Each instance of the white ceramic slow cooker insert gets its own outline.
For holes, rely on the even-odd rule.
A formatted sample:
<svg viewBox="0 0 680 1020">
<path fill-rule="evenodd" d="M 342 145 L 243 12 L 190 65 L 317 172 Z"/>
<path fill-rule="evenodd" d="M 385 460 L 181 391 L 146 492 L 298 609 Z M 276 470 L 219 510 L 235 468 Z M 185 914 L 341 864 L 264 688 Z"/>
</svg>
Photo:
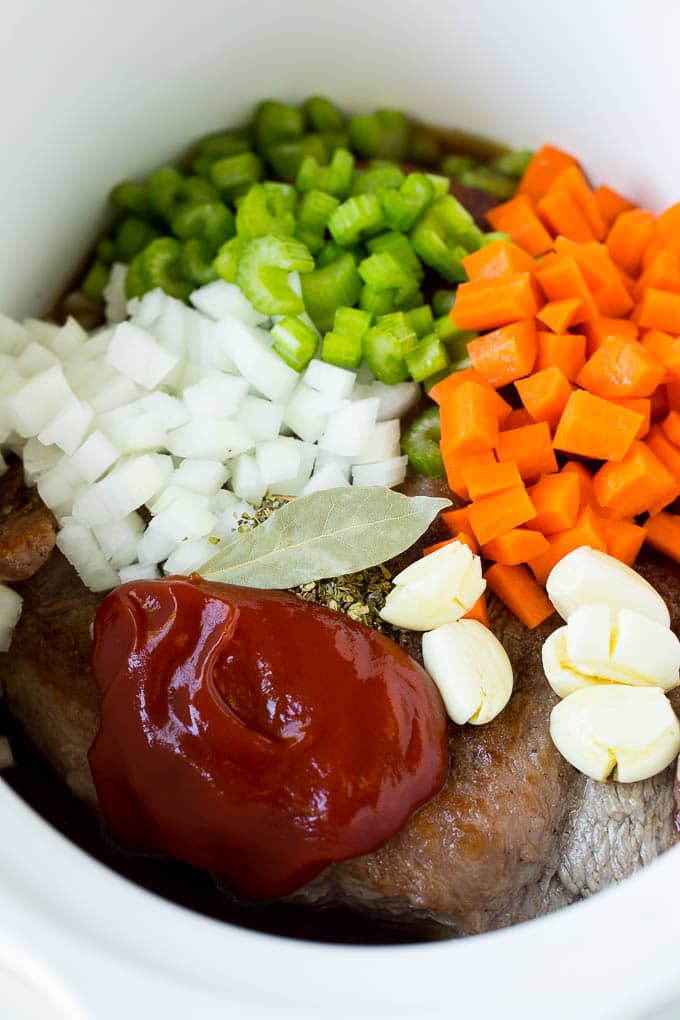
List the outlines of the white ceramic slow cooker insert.
<svg viewBox="0 0 680 1020">
<path fill-rule="evenodd" d="M 678 127 L 680 7 L 674 0 L 572 0 L 553 6 L 541 0 L 293 1 L 139 0 L 4 0 L 0 41 L 0 101 L 3 132 L 0 165 L 0 310 L 12 315 L 40 314 L 66 283 L 96 235 L 104 214 L 102 198 L 116 180 L 140 175 L 176 155 L 182 145 L 211 130 L 241 122 L 260 98 L 298 99 L 324 92 L 351 109 L 396 106 L 435 124 L 450 125 L 523 147 L 552 142 L 579 156 L 590 173 L 656 210 L 680 198 L 680 131 Z M 159 899 L 105 869 L 62 838 L 0 782 L 0 1012 L 21 985 L 38 1005 L 10 1015 L 108 1020 L 155 1016 L 171 1020 L 262 1017 L 367 1018 L 535 1017 L 639 1020 L 680 996 L 680 847 L 622 885 L 547 918 L 488 935 L 436 944 L 378 948 L 319 945 L 258 934 L 210 920 Z"/>
</svg>

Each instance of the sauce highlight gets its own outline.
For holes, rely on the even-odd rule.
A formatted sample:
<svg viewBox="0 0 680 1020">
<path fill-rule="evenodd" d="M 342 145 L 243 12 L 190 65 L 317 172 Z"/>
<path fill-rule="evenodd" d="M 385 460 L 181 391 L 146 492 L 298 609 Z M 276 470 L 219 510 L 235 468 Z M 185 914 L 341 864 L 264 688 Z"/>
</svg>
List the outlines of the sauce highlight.
<svg viewBox="0 0 680 1020">
<path fill-rule="evenodd" d="M 255 900 L 287 895 L 319 873 L 329 862 L 365 854 L 386 842 L 443 784 L 447 766 L 446 718 L 440 696 L 424 670 L 390 639 L 323 607 L 299 601 L 293 594 L 208 583 L 196 577 L 132 582 L 114 591 L 103 603 L 95 620 L 93 672 L 102 696 L 102 724 L 89 758 L 104 816 L 118 838 L 136 848 L 161 851 L 217 874 L 238 892 Z"/>
</svg>

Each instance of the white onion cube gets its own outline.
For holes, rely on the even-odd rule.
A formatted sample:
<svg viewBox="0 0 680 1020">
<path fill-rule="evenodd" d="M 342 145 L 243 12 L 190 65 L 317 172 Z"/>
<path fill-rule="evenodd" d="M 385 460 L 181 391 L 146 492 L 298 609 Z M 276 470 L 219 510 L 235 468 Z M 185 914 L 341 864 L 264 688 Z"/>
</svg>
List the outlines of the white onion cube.
<svg viewBox="0 0 680 1020">
<path fill-rule="evenodd" d="M 112 424 L 107 431 L 111 440 L 124 454 L 155 450 L 165 448 L 167 441 L 167 433 L 161 422 L 152 414 L 143 413 Z"/>
<path fill-rule="evenodd" d="M 118 573 L 110 566 L 91 531 L 80 523 L 72 522 L 65 525 L 57 536 L 56 542 L 57 546 L 79 575 L 85 586 L 96 592 L 112 589 L 118 584 Z"/>
<path fill-rule="evenodd" d="M 238 409 L 237 419 L 251 434 L 256 442 L 274 439 L 278 436 L 283 422 L 284 406 L 280 403 L 275 403 L 259 397 L 247 395 Z"/>
<path fill-rule="evenodd" d="M 22 458 L 25 484 L 30 487 L 35 485 L 39 478 L 56 465 L 62 456 L 62 451 L 56 446 L 45 446 L 36 438 L 31 438 L 25 443 L 22 453 Z"/>
<path fill-rule="evenodd" d="M 266 493 L 267 486 L 264 480 L 258 464 L 254 456 L 250 454 L 244 453 L 237 457 L 231 464 L 231 487 L 237 496 L 254 503 L 259 503 Z"/>
<path fill-rule="evenodd" d="M 168 558 L 163 567 L 165 574 L 174 574 L 187 575 L 197 570 L 213 556 L 216 550 L 216 545 L 207 538 L 201 538 L 181 543 Z"/>
<path fill-rule="evenodd" d="M 60 366 L 55 366 L 34 376 L 5 400 L 17 434 L 25 438 L 36 436 L 55 415 L 63 408 L 73 395 Z"/>
<path fill-rule="evenodd" d="M 127 311 L 127 300 L 125 290 L 125 284 L 128 268 L 126 264 L 118 262 L 114 262 L 110 269 L 109 278 L 102 294 L 105 304 L 105 315 L 108 323 L 119 323 L 126 319 Z"/>
<path fill-rule="evenodd" d="M 181 491 L 168 507 L 166 507 L 157 514 L 150 523 L 150 528 L 177 542 L 204 536 L 209 533 L 216 519 L 215 515 L 208 509 L 208 498 L 186 491 Z"/>
<path fill-rule="evenodd" d="M 199 459 L 188 459 L 182 461 L 171 477 L 171 485 L 179 486 L 204 495 L 211 495 L 220 490 L 229 477 L 229 469 L 217 460 Z"/>
<path fill-rule="evenodd" d="M 408 461 L 406 455 L 375 463 L 355 466 L 352 470 L 352 481 L 355 486 L 378 486 L 391 488 L 400 484 L 405 480 Z"/>
<path fill-rule="evenodd" d="M 362 454 L 364 446 L 368 441 L 375 425 L 379 402 L 376 397 L 346 404 L 329 416 L 326 428 L 319 442 L 320 447 L 337 454 L 354 458 Z"/>
<path fill-rule="evenodd" d="M 205 378 L 194 385 L 186 388 L 182 394 L 184 402 L 191 416 L 197 419 L 206 418 L 210 419 L 227 418 L 235 413 L 248 392 L 249 384 L 245 378 L 223 374 Z"/>
<path fill-rule="evenodd" d="M 301 456 L 298 447 L 302 445 L 298 440 L 283 437 L 260 443 L 256 446 L 255 458 L 266 487 L 270 488 L 277 483 L 291 480 L 297 477 L 301 466 Z"/>
<path fill-rule="evenodd" d="M 154 416 L 160 421 L 164 429 L 169 430 L 177 428 L 189 421 L 191 416 L 187 408 L 181 400 L 161 391 L 158 391 L 143 395 L 138 401 L 138 405 L 141 410 Z"/>
<path fill-rule="evenodd" d="M 267 320 L 267 316 L 256 310 L 235 284 L 221 280 L 217 280 L 194 291 L 190 296 L 191 303 L 201 312 L 214 320 L 219 320 L 228 316 L 251 325 L 258 325 Z"/>
<path fill-rule="evenodd" d="M 136 560 L 137 552 L 137 543 L 144 533 L 145 527 L 144 522 L 138 513 L 133 512 L 124 518 L 113 520 L 93 529 L 94 535 L 102 551 L 112 566 L 119 569 L 132 563 Z"/>
<path fill-rule="evenodd" d="M 22 375 L 27 378 L 42 372 L 59 363 L 58 357 L 51 351 L 42 345 L 35 341 L 31 341 L 24 349 L 20 356 L 15 361 L 15 368 Z"/>
<path fill-rule="evenodd" d="M 218 323 L 220 340 L 229 356 L 235 364 L 238 370 L 258 392 L 272 401 L 284 403 L 290 396 L 299 378 L 297 373 L 272 351 L 269 345 L 269 335 L 261 329 L 247 325 L 234 319 L 223 319 Z"/>
<path fill-rule="evenodd" d="M 356 374 L 348 370 L 329 364 L 318 359 L 313 359 L 309 364 L 304 374 L 303 380 L 306 385 L 322 393 L 328 397 L 339 400 L 348 399 L 356 383 Z"/>
<path fill-rule="evenodd" d="M 322 434 L 327 423 L 328 415 L 343 406 L 344 401 L 329 397 L 301 381 L 297 386 L 285 407 L 283 421 L 296 435 L 306 442 L 316 442 Z"/>
<path fill-rule="evenodd" d="M 215 460 L 225 460 L 244 452 L 254 446 L 254 438 L 237 420 L 222 419 L 205 420 L 191 421 L 185 425 L 168 433 L 167 447 L 174 456 Z"/>
<path fill-rule="evenodd" d="M 329 463 L 314 473 L 302 490 L 301 495 L 307 495 L 319 491 L 348 487 L 349 483 L 343 471 L 335 464 Z"/>
<path fill-rule="evenodd" d="M 141 563 L 136 561 L 129 565 L 122 567 L 119 572 L 120 583 L 123 584 L 136 580 L 152 580 L 160 578 L 160 573 L 156 564 Z"/>
<path fill-rule="evenodd" d="M 383 422 L 376 423 L 365 444 L 360 455 L 354 460 L 354 464 L 368 464 L 386 460 L 401 456 L 400 440 L 401 432 L 399 419 L 390 419 Z"/>
<path fill-rule="evenodd" d="M 147 527 L 146 531 L 137 544 L 137 558 L 141 564 L 156 564 L 165 560 L 176 549 L 176 542 L 171 538 L 157 530 Z"/>
<path fill-rule="evenodd" d="M 120 457 L 121 452 L 106 435 L 97 430 L 92 433 L 72 456 L 71 463 L 76 472 L 86 481 L 90 483 L 97 481 Z"/>
<path fill-rule="evenodd" d="M 15 356 L 19 355 L 24 348 L 31 340 L 31 334 L 23 325 L 0 313 L 0 353 Z"/>
<path fill-rule="evenodd" d="M 73 455 L 83 442 L 93 418 L 92 408 L 73 396 L 64 406 L 45 426 L 38 435 L 39 440 L 46 446 L 55 445 L 69 455 Z"/>
<path fill-rule="evenodd" d="M 70 316 L 66 322 L 54 336 L 51 342 L 51 348 L 61 361 L 65 361 L 76 356 L 88 339 L 88 334 L 74 317 Z"/>
<path fill-rule="evenodd" d="M 106 356 L 106 363 L 131 379 L 138 384 L 150 390 L 161 384 L 179 363 L 179 357 L 167 350 L 148 332 L 127 322 L 122 322 L 116 329 L 110 342 Z"/>
</svg>

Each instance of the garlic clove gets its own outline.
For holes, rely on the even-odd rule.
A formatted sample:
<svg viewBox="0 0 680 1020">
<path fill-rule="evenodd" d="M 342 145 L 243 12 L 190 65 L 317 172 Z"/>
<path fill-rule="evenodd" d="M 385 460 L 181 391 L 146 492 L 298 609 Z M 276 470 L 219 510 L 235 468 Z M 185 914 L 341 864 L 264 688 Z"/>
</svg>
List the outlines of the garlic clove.
<svg viewBox="0 0 680 1020">
<path fill-rule="evenodd" d="M 422 646 L 425 667 L 439 689 L 450 718 L 457 723 L 483 724 L 489 722 L 502 711 L 511 696 L 513 684 L 512 666 L 505 650 L 493 633 L 478 621 L 460 620 L 424 634 Z"/>
<path fill-rule="evenodd" d="M 602 681 L 585 675 L 566 665 L 567 658 L 566 643 L 567 627 L 563 626 L 554 631 L 545 641 L 542 647 L 542 664 L 547 679 L 552 689 L 561 699 L 576 691 Z"/>
<path fill-rule="evenodd" d="M 559 561 L 549 575 L 546 586 L 549 598 L 563 619 L 568 620 L 574 611 L 584 605 L 608 605 L 614 615 L 623 609 L 630 609 L 642 614 L 666 627 L 671 626 L 668 607 L 656 589 L 631 568 L 610 556 L 585 545 L 574 550 Z"/>
<path fill-rule="evenodd" d="M 680 724 L 662 689 L 658 687 L 647 688 L 608 684 L 591 686 L 570 694 L 552 710 L 550 722 L 551 738 L 560 752 L 576 769 L 596 780 L 605 781 L 612 773 L 615 780 L 625 783 L 634 782 L 651 777 L 666 768 L 680 752 Z"/>
<path fill-rule="evenodd" d="M 611 611 L 607 605 L 585 605 L 579 607 L 570 615 L 566 631 L 566 656 L 568 661 L 588 664 L 592 663 L 594 668 L 585 668 L 581 667 L 580 671 L 590 675 L 598 675 L 597 663 L 608 662 L 610 653 Z"/>
<path fill-rule="evenodd" d="M 631 675 L 633 683 L 645 682 L 668 690 L 680 684 L 680 642 L 674 632 L 640 613 L 627 609 L 620 611 L 616 627 L 614 631 L 611 658 L 611 665 L 620 667 L 624 673 Z"/>
</svg>

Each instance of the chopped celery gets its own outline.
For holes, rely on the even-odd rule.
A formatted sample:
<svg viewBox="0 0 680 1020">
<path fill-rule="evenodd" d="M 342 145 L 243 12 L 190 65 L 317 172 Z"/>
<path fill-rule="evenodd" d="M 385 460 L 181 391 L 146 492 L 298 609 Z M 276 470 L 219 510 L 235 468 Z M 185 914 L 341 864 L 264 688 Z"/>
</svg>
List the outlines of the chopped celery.
<svg viewBox="0 0 680 1020">
<path fill-rule="evenodd" d="M 147 183 L 147 189 L 149 205 L 152 211 L 158 215 L 167 216 L 175 204 L 179 192 L 184 182 L 184 175 L 175 167 L 167 166 L 159 169 L 150 176 Z"/>
<path fill-rule="evenodd" d="M 115 241 L 109 237 L 105 237 L 98 242 L 96 248 L 97 259 L 106 265 L 110 265 L 117 259 L 117 246 Z"/>
<path fill-rule="evenodd" d="M 302 193 L 312 190 L 324 191 L 341 199 L 347 195 L 351 186 L 354 163 L 354 156 L 346 148 L 336 149 L 328 166 L 322 166 L 314 156 L 308 156 L 303 160 L 298 171 L 296 182 L 297 190 Z"/>
<path fill-rule="evenodd" d="M 258 184 L 253 184 L 245 195 L 237 201 L 236 227 L 237 235 L 245 241 L 268 234 L 277 234 L 291 236 L 295 233 L 296 222 L 295 211 L 297 200 L 295 189 L 291 185 L 275 182 L 266 182 Z"/>
<path fill-rule="evenodd" d="M 384 157 L 397 160 L 403 160 L 408 152 L 411 135 L 411 124 L 402 112 L 394 110 L 381 110 L 371 115 L 357 116 L 350 119 L 348 127 L 351 145 L 360 155 L 368 157 Z"/>
<path fill-rule="evenodd" d="M 331 329 L 334 315 L 338 307 L 352 305 L 356 302 L 361 290 L 361 280 L 353 256 L 346 252 L 334 261 L 301 277 L 301 285 L 305 308 L 319 330 L 325 332 Z"/>
<path fill-rule="evenodd" d="M 419 338 L 424 336 L 433 331 L 433 314 L 430 305 L 424 304 L 405 312 L 405 318 L 409 325 L 415 332 Z"/>
<path fill-rule="evenodd" d="M 481 189 L 489 192 L 501 201 L 509 199 L 515 192 L 517 185 L 516 180 L 484 166 L 480 166 L 463 172 L 458 180 L 464 185 Z"/>
<path fill-rule="evenodd" d="M 320 132 L 341 132 L 344 127 L 344 118 L 332 101 L 325 97 L 319 96 L 312 96 L 306 100 L 302 107 L 308 124 L 312 130 Z"/>
<path fill-rule="evenodd" d="M 319 338 L 317 332 L 298 318 L 287 316 L 275 324 L 270 333 L 274 339 L 273 350 L 291 367 L 299 372 L 303 370 L 315 355 Z"/>
<path fill-rule="evenodd" d="M 521 178 L 533 156 L 533 150 L 520 149 L 518 150 L 508 150 L 497 157 L 490 163 L 490 167 L 500 173 L 512 177 Z"/>
<path fill-rule="evenodd" d="M 405 356 L 405 362 L 410 374 L 414 381 L 420 382 L 436 373 L 449 367 L 449 357 L 446 349 L 438 337 L 436 333 L 430 333 L 421 340 L 416 347 Z"/>
<path fill-rule="evenodd" d="M 455 302 L 456 294 L 455 290 L 448 290 L 440 289 L 434 292 L 432 299 L 432 309 L 436 317 L 447 316 Z"/>
<path fill-rule="evenodd" d="M 240 238 L 234 237 L 220 247 L 212 263 L 213 268 L 219 277 L 230 283 L 236 283 L 237 275 L 238 262 L 246 246 L 247 242 Z"/>
<path fill-rule="evenodd" d="M 345 306 L 336 308 L 333 327 L 336 332 L 361 339 L 369 328 L 371 323 L 371 314 L 359 309 Z"/>
<path fill-rule="evenodd" d="M 101 300 L 103 291 L 108 283 L 109 275 L 109 267 L 97 259 L 91 266 L 83 280 L 80 287 L 81 292 L 87 297 L 95 301 Z"/>
<path fill-rule="evenodd" d="M 346 251 L 338 245 L 333 240 L 327 240 L 320 250 L 316 258 L 316 268 L 320 269 L 325 267 L 336 261 Z"/>
<path fill-rule="evenodd" d="M 424 278 L 424 270 L 407 236 L 397 231 L 386 231 L 368 240 L 365 247 L 371 254 L 388 253 L 394 257 L 406 271 L 410 273 L 419 281 Z"/>
<path fill-rule="evenodd" d="M 180 264 L 182 275 L 193 284 L 197 286 L 202 286 L 218 279 L 218 275 L 212 265 L 214 248 L 209 242 L 199 237 L 193 237 L 183 242 L 181 251 Z"/>
<path fill-rule="evenodd" d="M 228 130 L 211 134 L 198 141 L 196 148 L 192 165 L 194 172 L 204 177 L 208 175 L 210 165 L 218 159 L 247 151 L 251 145 L 251 133 L 247 130 Z"/>
<path fill-rule="evenodd" d="M 295 293 L 287 279 L 290 272 L 309 273 L 314 269 L 314 261 L 308 249 L 300 241 L 284 235 L 270 234 L 250 240 L 239 258 L 236 279 L 240 288 L 256 309 L 267 315 L 294 315 L 303 312 L 305 308 L 302 297 Z"/>
<path fill-rule="evenodd" d="M 216 188 L 210 181 L 197 175 L 191 175 L 184 178 L 177 192 L 175 199 L 175 207 L 214 201 L 218 201 L 220 197 Z M 172 209 L 169 214 L 176 210 Z"/>
<path fill-rule="evenodd" d="M 375 194 L 363 194 L 349 198 L 336 208 L 329 218 L 328 226 L 334 241 L 344 247 L 351 247 L 360 240 L 362 235 L 380 228 L 384 224 L 383 215 L 379 199 Z"/>
<path fill-rule="evenodd" d="M 441 159 L 440 168 L 442 173 L 451 178 L 458 180 L 462 173 L 473 168 L 476 162 L 469 156 L 454 154 L 447 154 Z"/>
<path fill-rule="evenodd" d="M 305 158 L 313 157 L 320 162 L 325 162 L 329 155 L 329 147 L 320 134 L 308 134 L 296 139 L 278 142 L 269 146 L 266 150 L 265 155 L 268 162 L 276 175 L 286 181 L 294 181 L 301 165 Z"/>
<path fill-rule="evenodd" d="M 472 340 L 477 338 L 478 334 L 474 331 L 462 330 L 454 325 L 449 314 L 435 321 L 433 325 L 435 333 L 445 346 L 452 360 L 456 361 L 467 357 L 467 344 Z"/>
<path fill-rule="evenodd" d="M 135 255 L 129 264 L 127 273 L 125 279 L 125 293 L 127 298 L 140 297 L 147 291 L 144 269 L 144 252 L 143 251 Z"/>
<path fill-rule="evenodd" d="M 329 216 L 339 204 L 339 200 L 330 194 L 317 190 L 313 190 L 304 194 L 299 207 L 298 216 L 297 235 L 311 250 L 315 254 L 320 252 L 324 245 L 324 237 Z"/>
<path fill-rule="evenodd" d="M 436 166 L 441 156 L 441 145 L 436 135 L 426 128 L 419 126 L 413 126 L 408 156 L 414 164 L 422 166 Z"/>
<path fill-rule="evenodd" d="M 110 201 L 117 208 L 143 216 L 149 213 L 149 198 L 147 185 L 133 182 L 121 182 L 113 188 L 110 194 Z"/>
<path fill-rule="evenodd" d="M 408 456 L 411 467 L 419 473 L 428 477 L 440 477 L 444 475 L 444 470 L 440 447 L 441 433 L 439 411 L 439 407 L 431 406 L 411 424 L 402 437 L 402 450 Z"/>
<path fill-rule="evenodd" d="M 181 264 L 181 243 L 174 237 L 161 237 L 153 240 L 139 253 L 135 256 L 130 264 L 126 281 L 126 293 L 129 297 L 159 287 L 172 296 L 186 301 L 194 286 L 182 275 Z"/>
<path fill-rule="evenodd" d="M 123 219 L 118 226 L 115 233 L 115 258 L 119 261 L 127 263 L 152 240 L 158 236 L 158 231 L 145 220 L 132 216 L 128 216 Z"/>
<path fill-rule="evenodd" d="M 448 177 L 442 175 L 431 173 L 425 174 L 434 188 L 434 196 L 435 200 L 449 193 L 450 183 Z"/>
<path fill-rule="evenodd" d="M 254 129 L 256 144 L 260 151 L 264 152 L 267 147 L 275 143 L 296 138 L 303 134 L 304 128 L 304 117 L 300 109 L 275 101 L 270 100 L 260 103 L 256 111 Z"/>
<path fill-rule="evenodd" d="M 366 362 L 377 379 L 387 384 L 394 384 L 406 380 L 409 374 L 404 358 L 417 344 L 417 336 L 407 323 L 402 312 L 380 317 L 374 326 L 367 331 L 363 341 L 363 352 Z"/>
<path fill-rule="evenodd" d="M 475 225 L 471 216 L 453 196 L 447 195 L 435 202 L 412 230 L 410 236 L 411 242 L 416 252 L 423 261 L 439 272 L 441 276 L 450 281 L 462 281 L 467 279 L 462 260 L 468 252 L 478 247 L 482 234 Z"/>
<path fill-rule="evenodd" d="M 178 207 L 171 217 L 170 222 L 174 234 L 183 241 L 192 238 L 200 238 L 204 240 L 215 249 L 234 235 L 235 227 L 234 216 L 224 203 L 217 201 L 199 202 Z"/>
<path fill-rule="evenodd" d="M 393 163 L 386 166 L 372 167 L 368 169 L 355 170 L 353 176 L 350 195 L 355 195 L 378 192 L 384 189 L 397 189 L 401 188 L 406 178 L 398 166 Z"/>
<path fill-rule="evenodd" d="M 377 317 L 396 311 L 395 298 L 395 290 L 391 289 L 379 291 L 366 284 L 362 288 L 359 297 L 359 307 Z"/>
<path fill-rule="evenodd" d="M 398 191 L 389 191 L 382 196 L 382 204 L 387 226 L 397 231 L 409 231 L 435 198 L 435 188 L 428 176 L 420 173 L 410 173 Z"/>
<path fill-rule="evenodd" d="M 347 369 L 356 370 L 361 363 L 363 352 L 362 340 L 361 336 L 351 335 L 334 331 L 328 331 L 323 340 L 321 357 L 323 361 Z"/>
<path fill-rule="evenodd" d="M 247 191 L 251 184 L 261 179 L 263 170 L 261 161 L 255 153 L 249 152 L 244 152 L 219 159 L 212 163 L 209 172 L 211 181 L 227 200 L 231 200 Z"/>
<path fill-rule="evenodd" d="M 358 269 L 360 275 L 366 284 L 377 291 L 394 290 L 394 305 L 398 308 L 414 294 L 418 291 L 418 280 L 413 274 L 404 269 L 403 265 L 389 252 L 378 252 L 371 255 L 360 263 Z"/>
</svg>

